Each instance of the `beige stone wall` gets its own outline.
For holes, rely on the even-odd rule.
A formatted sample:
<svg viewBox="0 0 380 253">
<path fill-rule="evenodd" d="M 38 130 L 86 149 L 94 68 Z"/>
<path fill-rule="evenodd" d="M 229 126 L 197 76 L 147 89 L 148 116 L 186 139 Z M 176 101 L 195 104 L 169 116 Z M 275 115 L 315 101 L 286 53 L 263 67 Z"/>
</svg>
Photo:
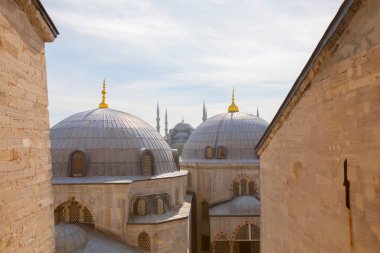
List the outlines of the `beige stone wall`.
<svg viewBox="0 0 380 253">
<path fill-rule="evenodd" d="M 325 58 L 316 74 L 311 80 L 310 85 L 261 155 L 261 176 L 262 252 L 267 253 L 290 252 L 359 253 L 378 253 L 380 248 L 380 26 L 380 0 L 368 0 L 349 22 L 341 37 L 336 40 L 330 50 L 322 52 Z M 343 165 L 346 158 L 348 163 L 348 179 L 351 184 L 350 211 L 346 208 Z"/>
<path fill-rule="evenodd" d="M 143 232 L 147 232 L 150 238 L 151 252 L 154 253 L 187 253 L 189 244 L 187 238 L 188 238 L 189 220 L 187 219 L 182 219 L 153 225 L 128 225 L 126 230 L 128 235 L 127 242 L 128 244 L 138 246 L 138 236 Z"/>
<path fill-rule="evenodd" d="M 203 252 L 201 249 L 201 236 L 207 234 L 206 230 L 210 229 L 210 243 L 213 239 L 211 230 L 215 230 L 219 227 L 209 228 L 202 218 L 202 202 L 205 201 L 209 204 L 209 206 L 229 200 L 233 198 L 233 192 L 232 185 L 234 181 L 244 177 L 253 181 L 258 192 L 260 193 L 259 182 L 260 173 L 259 168 L 259 164 L 252 163 L 248 164 L 239 164 L 235 163 L 231 164 L 209 164 L 181 163 L 181 169 L 187 170 L 189 171 L 188 178 L 188 190 L 195 193 L 195 206 L 191 206 L 196 209 L 196 216 L 193 222 L 196 222 L 196 244 L 197 252 Z M 229 221 L 225 221 L 220 225 L 226 229 L 225 224 Z"/>
<path fill-rule="evenodd" d="M 45 53 L 44 43 L 46 39 L 41 39 L 42 32 L 46 32 L 45 27 L 35 26 L 38 22 L 40 26 L 44 22 L 32 3 L 20 2 L 9 0 L 0 0 L 0 252 L 54 252 L 54 231 L 53 220 L 51 176 L 48 106 L 46 80 Z M 34 20 L 35 23 L 31 24 L 30 20 Z"/>
</svg>

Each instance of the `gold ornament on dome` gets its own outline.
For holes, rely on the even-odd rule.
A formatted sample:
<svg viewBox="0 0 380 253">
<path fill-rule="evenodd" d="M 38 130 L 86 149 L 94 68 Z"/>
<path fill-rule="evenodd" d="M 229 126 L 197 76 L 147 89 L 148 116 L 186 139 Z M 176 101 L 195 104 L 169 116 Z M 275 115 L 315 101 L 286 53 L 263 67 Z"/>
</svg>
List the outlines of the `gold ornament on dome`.
<svg viewBox="0 0 380 253">
<path fill-rule="evenodd" d="M 105 87 L 106 89 L 105 78 L 103 81 L 103 88 L 101 94 L 102 92 L 102 100 L 100 104 L 99 103 L 99 108 L 108 108 L 108 104 L 106 102 L 106 95 L 107 93 Z"/>
<path fill-rule="evenodd" d="M 232 102 L 231 104 L 228 108 L 228 112 L 231 113 L 235 112 L 239 112 L 239 108 L 238 107 L 235 103 L 235 96 L 234 87 L 233 89 L 232 98 Z"/>
</svg>

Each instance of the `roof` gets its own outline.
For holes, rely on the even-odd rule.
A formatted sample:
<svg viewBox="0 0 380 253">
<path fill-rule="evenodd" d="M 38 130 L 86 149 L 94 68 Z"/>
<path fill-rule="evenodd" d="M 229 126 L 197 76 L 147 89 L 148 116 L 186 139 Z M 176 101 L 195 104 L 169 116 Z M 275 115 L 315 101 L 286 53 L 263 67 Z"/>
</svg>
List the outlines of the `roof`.
<svg viewBox="0 0 380 253">
<path fill-rule="evenodd" d="M 210 216 L 260 216 L 260 202 L 258 199 L 253 196 L 240 196 L 233 199 L 223 203 L 219 204 L 216 205 L 210 208 L 209 213 Z"/>
<path fill-rule="evenodd" d="M 207 120 L 199 125 L 193 132 L 184 146 L 181 158 L 183 162 L 192 162 L 201 160 L 206 161 L 211 161 L 215 163 L 223 162 L 223 160 L 251 160 L 257 158 L 255 150 L 255 146 L 265 131 L 268 125 L 266 121 L 254 115 L 240 112 L 232 112 L 219 114 Z M 214 149 L 220 146 L 224 146 L 226 150 L 226 155 L 225 159 L 205 159 L 205 150 L 208 145 L 214 148 Z"/>
<path fill-rule="evenodd" d="M 53 34 L 55 38 L 59 33 L 56 27 L 40 1 L 41 0 L 36 0 L 32 1 L 37 8 L 41 15 Z"/>
<path fill-rule="evenodd" d="M 319 67 L 323 59 L 322 54 L 325 49 L 334 36 L 338 36 L 342 33 L 339 29 L 348 13 L 353 9 L 354 4 L 360 4 L 360 0 L 345 0 L 325 32 L 301 73 L 298 77 L 275 116 L 269 125 L 264 134 L 256 146 L 256 150 L 259 156 L 269 141 L 281 126 L 283 121 L 285 120 L 294 106 L 301 97 L 303 92 L 310 84 L 310 80 L 318 70 Z"/>
<path fill-rule="evenodd" d="M 72 115 L 53 126 L 50 131 L 53 172 L 53 176 L 66 177 L 70 154 L 77 150 L 84 151 L 89 162 L 86 176 L 136 176 L 141 175 L 141 170 L 140 157 L 143 151 L 147 150 L 152 153 L 154 162 L 154 175 L 165 173 L 174 172 L 178 170 L 173 157 L 172 151 L 168 144 L 158 132 L 150 125 L 137 117 L 124 112 L 111 109 L 101 108 L 82 112 Z"/>
</svg>

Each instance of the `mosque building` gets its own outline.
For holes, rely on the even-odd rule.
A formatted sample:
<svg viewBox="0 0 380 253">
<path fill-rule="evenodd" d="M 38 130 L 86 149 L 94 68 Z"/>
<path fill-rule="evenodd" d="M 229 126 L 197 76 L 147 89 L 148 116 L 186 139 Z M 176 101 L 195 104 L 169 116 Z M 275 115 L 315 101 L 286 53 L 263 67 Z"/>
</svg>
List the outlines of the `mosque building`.
<svg viewBox="0 0 380 253">
<path fill-rule="evenodd" d="M 128 113 L 108 108 L 104 81 L 102 101 L 96 109 L 77 113 L 61 121 L 51 128 L 51 153 L 53 177 L 54 211 L 54 218 L 56 226 L 56 248 L 58 252 L 143 252 L 187 252 L 190 248 L 190 220 L 191 196 L 186 194 L 187 171 L 179 170 L 176 154 L 156 130 L 142 120 Z"/>
<path fill-rule="evenodd" d="M 255 147 L 267 128 L 268 124 L 265 120 L 254 115 L 240 112 L 238 107 L 235 103 L 234 93 L 232 94 L 232 102 L 226 113 L 219 114 L 205 121 L 196 128 L 187 141 L 183 149 L 180 163 L 182 169 L 187 170 L 188 191 L 194 194 L 193 199 L 192 211 L 194 215 L 193 222 L 193 229 L 194 233 L 193 243 L 196 247 L 197 252 L 228 253 L 260 253 L 260 188 L 259 183 L 260 171 L 259 160 L 255 151 Z"/>
</svg>

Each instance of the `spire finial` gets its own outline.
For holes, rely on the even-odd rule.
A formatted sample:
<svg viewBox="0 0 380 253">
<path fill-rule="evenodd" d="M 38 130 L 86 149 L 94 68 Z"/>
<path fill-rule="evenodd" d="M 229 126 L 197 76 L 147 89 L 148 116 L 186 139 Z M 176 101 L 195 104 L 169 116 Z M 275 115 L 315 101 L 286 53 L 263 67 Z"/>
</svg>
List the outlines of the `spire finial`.
<svg viewBox="0 0 380 253">
<path fill-rule="evenodd" d="M 203 100 L 203 113 L 202 120 L 203 122 L 207 120 L 207 112 L 205 104 L 205 100 Z"/>
<path fill-rule="evenodd" d="M 228 108 L 228 112 L 232 113 L 235 112 L 239 112 L 239 108 L 238 107 L 235 103 L 235 96 L 234 85 L 233 87 L 232 98 L 232 102 L 230 106 Z"/>
<path fill-rule="evenodd" d="M 106 86 L 105 79 L 103 79 L 103 88 L 101 93 L 102 95 L 102 100 L 100 104 L 99 103 L 99 108 L 108 108 L 108 104 L 106 102 L 106 94 L 107 94 L 106 90 Z"/>
<path fill-rule="evenodd" d="M 182 122 L 184 122 L 184 116 L 182 114 Z"/>
</svg>

